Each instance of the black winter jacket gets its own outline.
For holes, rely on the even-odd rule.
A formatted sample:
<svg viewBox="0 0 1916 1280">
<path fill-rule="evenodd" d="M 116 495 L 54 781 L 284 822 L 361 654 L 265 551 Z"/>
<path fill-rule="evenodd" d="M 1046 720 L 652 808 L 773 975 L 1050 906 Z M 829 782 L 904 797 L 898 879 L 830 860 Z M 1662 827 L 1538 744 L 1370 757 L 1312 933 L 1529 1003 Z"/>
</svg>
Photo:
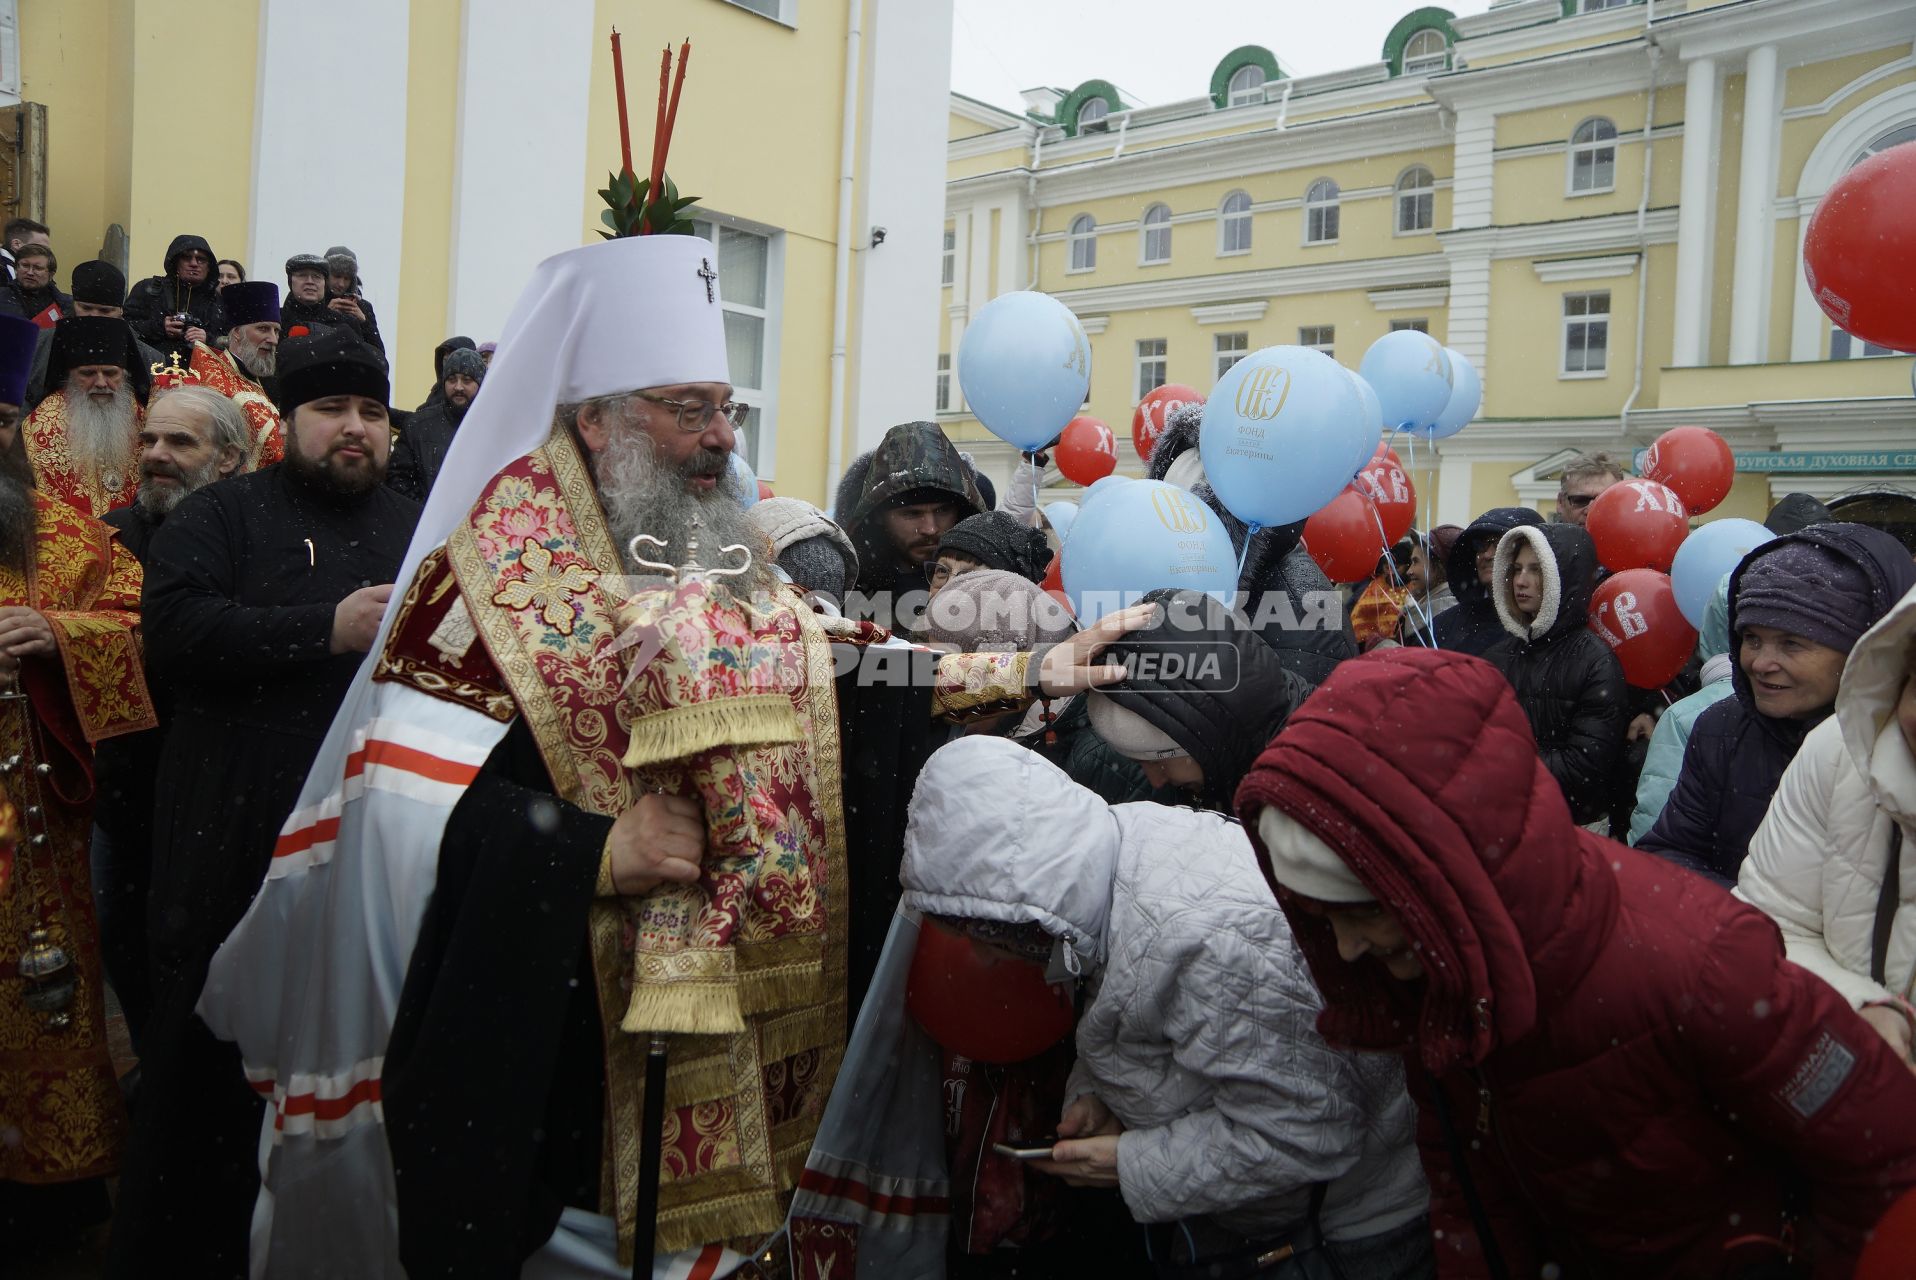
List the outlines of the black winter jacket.
<svg viewBox="0 0 1916 1280">
<path fill-rule="evenodd" d="M 971 470 L 937 424 L 923 421 L 893 426 L 873 452 L 854 461 L 840 485 L 834 516 L 853 541 L 861 563 L 857 588 L 867 594 L 924 587 L 924 575 L 920 570 L 900 571 L 883 526 L 882 514 L 908 497 L 922 494 L 924 500 L 948 498 L 957 504 L 959 520 L 986 509 Z"/>
<path fill-rule="evenodd" d="M 1244 622 L 1207 594 L 1163 589 L 1148 593 L 1143 599 L 1164 606 L 1153 624 L 1127 634 L 1106 650 L 1109 661 L 1125 664 L 1131 675 L 1088 696 L 1105 696 L 1138 715 L 1172 739 L 1203 771 L 1204 781 L 1197 801 L 1202 807 L 1231 815 L 1237 786 L 1295 708 L 1311 693 L 1311 684 L 1287 668 Z"/>
<path fill-rule="evenodd" d="M 1738 662 L 1732 667 L 1732 694 L 1709 707 L 1694 721 L 1677 780 L 1658 819 L 1635 846 L 1698 872 L 1727 886 L 1734 885 L 1750 839 L 1763 819 L 1780 779 L 1810 730 L 1833 710 L 1833 704 L 1808 719 L 1776 719 L 1756 711 L 1748 677 Z M 1795 541 L 1826 547 L 1860 567 L 1871 583 L 1871 608 L 1865 625 L 1878 621 L 1916 582 L 1916 565 L 1895 538 L 1876 529 L 1852 523 L 1822 523 L 1776 538 L 1753 551 L 1731 574 L 1728 615 L 1733 659 L 1737 651 L 1737 584 L 1753 561 Z"/>
<path fill-rule="evenodd" d="M 388 485 L 416 502 L 423 504 L 446 457 L 458 426 L 449 413 L 450 406 L 443 401 L 421 407 L 413 413 L 392 450 L 387 479 Z"/>
<path fill-rule="evenodd" d="M 1433 621 L 1438 647 L 1481 657 L 1506 636 L 1489 591 L 1478 583 L 1475 561 L 1478 551 L 1488 542 L 1494 543 L 1508 530 L 1521 525 L 1540 526 L 1546 522 L 1540 513 L 1527 507 L 1492 508 L 1472 521 L 1454 543 L 1445 563 L 1446 577 L 1457 605 L 1437 615 Z"/>
<path fill-rule="evenodd" d="M 1560 785 L 1575 822 L 1586 825 L 1608 816 L 1612 780 L 1627 729 L 1627 688 L 1620 665 L 1606 643 L 1586 626 L 1598 565 L 1593 542 L 1583 528 L 1558 523 L 1523 527 L 1500 542 L 1492 583 L 1505 584 L 1519 544 L 1526 538 L 1536 549 L 1544 570 L 1544 598 L 1536 618 L 1527 627 L 1511 614 L 1501 595 L 1492 597 L 1507 634 L 1483 656 L 1505 674 L 1528 718 L 1546 767 Z"/>
<path fill-rule="evenodd" d="M 140 340 L 165 354 L 178 353 L 183 364 L 190 360 L 191 347 L 184 337 L 172 338 L 165 332 L 165 317 L 183 312 L 190 317 L 189 326 L 205 329 L 209 342 L 227 331 L 219 296 L 216 270 L 209 268 L 208 280 L 189 285 L 177 279 L 177 261 L 190 250 L 199 250 L 211 258 L 216 257 L 205 238 L 194 235 L 180 235 L 171 242 L 164 261 L 164 273 L 139 281 L 128 294 L 125 306 L 125 318 Z"/>
</svg>

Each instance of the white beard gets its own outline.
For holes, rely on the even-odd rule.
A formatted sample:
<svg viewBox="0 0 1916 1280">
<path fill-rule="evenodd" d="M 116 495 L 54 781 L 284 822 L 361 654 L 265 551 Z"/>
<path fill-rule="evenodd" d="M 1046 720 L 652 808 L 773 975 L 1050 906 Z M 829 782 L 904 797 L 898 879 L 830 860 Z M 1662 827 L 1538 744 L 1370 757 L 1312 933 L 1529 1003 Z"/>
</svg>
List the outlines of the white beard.
<svg viewBox="0 0 1916 1280">
<path fill-rule="evenodd" d="M 136 404 L 132 392 L 123 382 L 109 401 L 97 401 L 87 393 L 67 392 L 67 433 L 69 454 L 84 473 L 97 476 L 109 472 L 124 477 L 132 465 L 137 433 L 135 427 Z"/>
<path fill-rule="evenodd" d="M 685 560 L 693 516 L 699 518 L 699 560 L 708 567 L 730 566 L 737 558 L 721 554 L 722 547 L 740 543 L 752 550 L 752 562 L 746 574 L 720 579 L 738 598 L 771 594 L 777 582 L 763 536 L 747 518 L 735 474 L 726 469 L 713 491 L 697 494 L 686 487 L 687 476 L 702 474 L 696 454 L 689 471 L 662 466 L 650 438 L 632 426 L 617 425 L 596 464 L 597 487 L 613 538 L 633 575 L 653 573 L 633 563 L 629 544 L 637 533 L 666 541 L 666 550 L 639 548 L 642 557 L 676 565 Z"/>
<path fill-rule="evenodd" d="M 229 339 L 227 350 L 237 363 L 257 380 L 275 375 L 277 348 L 267 353 L 255 342 L 235 332 Z"/>
</svg>

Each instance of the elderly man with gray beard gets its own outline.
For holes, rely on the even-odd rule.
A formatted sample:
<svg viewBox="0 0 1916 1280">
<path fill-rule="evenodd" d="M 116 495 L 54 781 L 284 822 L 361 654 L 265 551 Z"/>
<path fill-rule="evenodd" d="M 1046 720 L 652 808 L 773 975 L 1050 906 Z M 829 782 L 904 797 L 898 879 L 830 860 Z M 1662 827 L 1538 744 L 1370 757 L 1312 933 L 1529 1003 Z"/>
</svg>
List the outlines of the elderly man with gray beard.
<svg viewBox="0 0 1916 1280">
<path fill-rule="evenodd" d="M 91 856 L 93 895 L 106 974 L 120 1002 L 136 1053 L 140 1050 L 152 1000 L 146 924 L 155 787 L 168 707 L 165 698 L 155 697 L 160 726 L 103 742 L 95 752 L 95 798 Z M 185 496 L 221 478 L 251 470 L 247 422 L 240 408 L 219 392 L 203 386 L 188 385 L 156 393 L 140 434 L 140 484 L 134 504 L 111 511 L 103 519 L 143 567 L 155 532 Z"/>
<path fill-rule="evenodd" d="M 48 494 L 95 518 L 133 501 L 138 481 L 138 440 L 150 375 L 131 329 L 124 320 L 101 316 L 72 316 L 58 322 L 49 356 L 47 380 L 49 388 L 58 388 L 35 408 L 21 428 L 38 487 Z"/>
</svg>

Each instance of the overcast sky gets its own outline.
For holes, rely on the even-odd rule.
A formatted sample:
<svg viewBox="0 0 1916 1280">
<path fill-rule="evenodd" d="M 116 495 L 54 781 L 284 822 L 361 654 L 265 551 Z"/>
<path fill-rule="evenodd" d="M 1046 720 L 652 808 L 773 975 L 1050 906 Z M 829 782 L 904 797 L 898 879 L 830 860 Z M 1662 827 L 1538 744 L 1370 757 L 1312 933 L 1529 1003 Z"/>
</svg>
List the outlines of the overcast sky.
<svg viewBox="0 0 1916 1280">
<path fill-rule="evenodd" d="M 1045 84 L 1067 89 L 1093 77 L 1110 80 L 1136 105 L 1152 105 L 1196 97 L 1209 91 L 1209 77 L 1223 55 L 1243 44 L 1259 44 L 1273 51 L 1289 75 L 1310 75 L 1378 61 L 1385 37 L 1399 19 L 1420 6 L 1416 0 L 955 0 L 952 89 L 1009 110 L 1021 110 L 1019 90 Z M 1450 0 L 1444 6 L 1461 16 L 1489 9 L 1491 0 Z"/>
</svg>

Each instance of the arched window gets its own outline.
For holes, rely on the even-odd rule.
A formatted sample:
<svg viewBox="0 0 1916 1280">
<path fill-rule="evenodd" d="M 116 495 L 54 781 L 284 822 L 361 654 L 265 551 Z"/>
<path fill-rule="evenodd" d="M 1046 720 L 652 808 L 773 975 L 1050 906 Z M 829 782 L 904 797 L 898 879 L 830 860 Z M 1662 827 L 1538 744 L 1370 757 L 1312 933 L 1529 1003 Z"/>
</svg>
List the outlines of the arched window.
<svg viewBox="0 0 1916 1280">
<path fill-rule="evenodd" d="M 1309 244 L 1330 243 L 1338 240 L 1340 231 L 1339 186 L 1334 180 L 1324 178 L 1311 183 L 1305 196 L 1306 231 L 1305 242 Z"/>
<path fill-rule="evenodd" d="M 1077 272 L 1090 271 L 1096 268 L 1096 251 L 1095 220 L 1090 214 L 1081 214 L 1071 221 L 1068 234 L 1070 271 Z"/>
<path fill-rule="evenodd" d="M 1569 152 L 1569 190 L 1572 195 L 1611 191 L 1615 184 L 1616 147 L 1617 129 L 1608 118 L 1594 117 L 1580 123 L 1573 132 Z"/>
<path fill-rule="evenodd" d="M 1219 254 L 1248 253 L 1252 246 L 1252 200 L 1244 191 L 1236 191 L 1227 195 L 1221 203 L 1219 211 Z"/>
<path fill-rule="evenodd" d="M 1077 130 L 1082 133 L 1090 126 L 1104 120 L 1110 114 L 1110 105 L 1103 97 L 1093 96 L 1086 99 L 1080 107 L 1077 116 Z"/>
<path fill-rule="evenodd" d="M 1171 239 L 1170 210 L 1164 204 L 1154 204 L 1145 211 L 1140 223 L 1140 264 L 1157 264 L 1169 262 L 1171 254 Z"/>
<path fill-rule="evenodd" d="M 1431 230 L 1434 224 L 1434 179 L 1430 170 L 1422 166 L 1414 166 L 1400 176 L 1395 186 L 1396 232 L 1402 234 Z"/>
<path fill-rule="evenodd" d="M 1264 102 L 1264 86 L 1266 82 L 1266 73 L 1261 66 L 1253 64 L 1240 67 L 1229 79 L 1227 105 L 1233 107 Z"/>
<path fill-rule="evenodd" d="M 1882 134 L 1861 150 L 1850 162 L 1850 168 L 1881 152 L 1902 144 L 1916 141 L 1916 122 L 1911 122 L 1900 126 Z"/>
<path fill-rule="evenodd" d="M 1404 48 L 1401 71 L 1406 75 L 1429 74 L 1448 70 L 1450 57 L 1449 45 L 1442 30 L 1426 28 L 1415 33 Z"/>
</svg>

